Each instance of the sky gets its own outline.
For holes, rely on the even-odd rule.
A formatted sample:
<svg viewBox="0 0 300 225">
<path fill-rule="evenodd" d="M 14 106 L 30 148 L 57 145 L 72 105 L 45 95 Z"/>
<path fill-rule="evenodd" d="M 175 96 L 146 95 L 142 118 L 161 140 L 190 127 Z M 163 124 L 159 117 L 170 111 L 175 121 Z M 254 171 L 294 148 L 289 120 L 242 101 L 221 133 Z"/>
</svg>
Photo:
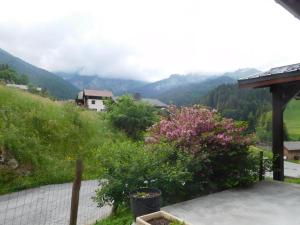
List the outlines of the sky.
<svg viewBox="0 0 300 225">
<path fill-rule="evenodd" d="M 300 22 L 288 12 L 273 0 L 160 0 L 70 0 L 0 0 L 1 9 L 0 24 L 0 47 L 30 63 L 51 71 L 77 72 L 81 74 L 95 74 L 102 76 L 135 79 L 153 81 L 165 78 L 171 74 L 204 73 L 220 73 L 248 67 L 254 67 L 262 70 L 266 70 L 272 67 L 300 62 Z"/>
</svg>

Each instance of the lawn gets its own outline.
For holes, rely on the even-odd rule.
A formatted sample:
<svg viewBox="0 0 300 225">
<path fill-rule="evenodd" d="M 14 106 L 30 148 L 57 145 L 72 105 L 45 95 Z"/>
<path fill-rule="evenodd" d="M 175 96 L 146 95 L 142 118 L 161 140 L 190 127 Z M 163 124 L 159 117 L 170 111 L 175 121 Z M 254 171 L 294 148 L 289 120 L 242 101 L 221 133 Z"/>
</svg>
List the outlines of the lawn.
<svg viewBox="0 0 300 225">
<path fill-rule="evenodd" d="M 284 121 L 288 130 L 288 133 L 291 140 L 300 140 L 300 100 L 293 100 L 289 102 L 285 110 L 284 115 Z"/>
</svg>

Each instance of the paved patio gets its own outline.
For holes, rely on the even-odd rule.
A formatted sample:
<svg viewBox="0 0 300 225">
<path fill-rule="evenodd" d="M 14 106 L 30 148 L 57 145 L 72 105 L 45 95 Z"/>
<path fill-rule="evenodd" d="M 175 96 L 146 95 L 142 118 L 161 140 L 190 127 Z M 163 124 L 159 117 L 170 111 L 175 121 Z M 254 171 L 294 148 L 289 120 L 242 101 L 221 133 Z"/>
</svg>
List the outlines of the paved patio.
<svg viewBox="0 0 300 225">
<path fill-rule="evenodd" d="M 300 185 L 290 184 L 272 181 L 264 181 L 246 189 L 241 189 L 229 190 L 213 194 L 162 208 L 164 210 L 177 216 L 194 225 L 300 225 Z"/>
</svg>

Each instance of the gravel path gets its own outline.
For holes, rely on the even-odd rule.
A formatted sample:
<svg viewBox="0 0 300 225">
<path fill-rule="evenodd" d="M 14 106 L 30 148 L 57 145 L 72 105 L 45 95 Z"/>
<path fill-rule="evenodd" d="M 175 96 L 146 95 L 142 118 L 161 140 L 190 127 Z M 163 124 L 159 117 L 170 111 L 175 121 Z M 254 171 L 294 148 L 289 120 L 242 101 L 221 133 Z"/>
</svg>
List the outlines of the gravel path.
<svg viewBox="0 0 300 225">
<path fill-rule="evenodd" d="M 0 196 L 0 225 L 68 225 L 69 223 L 70 208 L 72 188 L 72 183 L 49 185 Z M 100 208 L 92 201 L 91 197 L 95 195 L 95 191 L 98 187 L 98 181 L 83 181 L 81 186 L 80 195 L 78 221 L 78 225 L 86 225 L 93 224 L 98 219 L 107 216 L 110 212 L 110 207 L 108 206 Z"/>
</svg>

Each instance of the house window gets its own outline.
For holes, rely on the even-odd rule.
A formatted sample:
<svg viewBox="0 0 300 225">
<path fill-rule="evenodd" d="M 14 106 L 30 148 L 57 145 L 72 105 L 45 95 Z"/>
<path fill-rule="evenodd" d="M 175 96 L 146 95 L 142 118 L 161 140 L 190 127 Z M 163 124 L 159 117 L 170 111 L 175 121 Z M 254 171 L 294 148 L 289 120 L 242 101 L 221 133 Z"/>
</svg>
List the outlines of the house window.
<svg viewBox="0 0 300 225">
<path fill-rule="evenodd" d="M 95 104 L 95 100 L 92 100 L 92 104 Z"/>
</svg>

